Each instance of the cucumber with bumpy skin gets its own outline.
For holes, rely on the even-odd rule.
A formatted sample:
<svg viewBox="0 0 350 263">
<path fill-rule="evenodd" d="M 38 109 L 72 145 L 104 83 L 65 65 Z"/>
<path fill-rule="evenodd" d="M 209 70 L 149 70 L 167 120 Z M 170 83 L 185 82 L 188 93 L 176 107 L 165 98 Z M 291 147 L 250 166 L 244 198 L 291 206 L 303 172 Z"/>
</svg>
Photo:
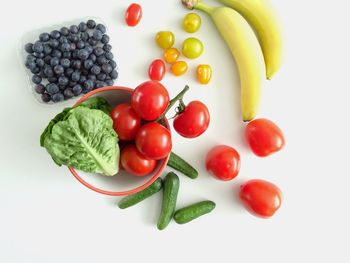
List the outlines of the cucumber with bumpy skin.
<svg viewBox="0 0 350 263">
<path fill-rule="evenodd" d="M 211 212 L 215 207 L 217 205 L 212 201 L 208 200 L 200 202 L 191 205 L 178 210 L 174 215 L 174 220 L 179 224 L 184 224 L 189 222 L 201 216 Z"/>
<path fill-rule="evenodd" d="M 177 155 L 173 152 L 171 152 L 170 155 L 169 160 L 167 165 L 176 170 L 191 178 L 192 179 L 194 179 L 198 177 L 198 171 L 194 168 L 188 163 L 179 156 Z"/>
<path fill-rule="evenodd" d="M 118 206 L 119 208 L 124 209 L 134 205 L 140 202 L 156 193 L 160 191 L 162 187 L 162 180 L 163 179 L 159 178 L 158 179 L 145 189 L 139 192 L 125 197 L 119 201 Z"/>
<path fill-rule="evenodd" d="M 157 227 L 160 231 L 166 228 L 173 217 L 176 205 L 179 187 L 179 182 L 180 184 L 179 178 L 175 173 L 171 172 L 166 175 L 166 176 L 163 182 L 163 198 L 161 212 L 158 221 Z"/>
</svg>

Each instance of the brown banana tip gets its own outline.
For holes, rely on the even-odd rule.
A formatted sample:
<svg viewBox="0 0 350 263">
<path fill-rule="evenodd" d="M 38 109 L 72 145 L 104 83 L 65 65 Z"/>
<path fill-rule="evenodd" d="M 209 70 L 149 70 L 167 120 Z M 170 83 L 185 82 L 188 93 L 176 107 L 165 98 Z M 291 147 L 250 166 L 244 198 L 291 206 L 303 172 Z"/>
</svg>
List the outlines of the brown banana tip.
<svg viewBox="0 0 350 263">
<path fill-rule="evenodd" d="M 191 10 L 195 8 L 193 7 L 197 4 L 198 0 L 181 0 L 183 5 L 187 8 Z"/>
</svg>

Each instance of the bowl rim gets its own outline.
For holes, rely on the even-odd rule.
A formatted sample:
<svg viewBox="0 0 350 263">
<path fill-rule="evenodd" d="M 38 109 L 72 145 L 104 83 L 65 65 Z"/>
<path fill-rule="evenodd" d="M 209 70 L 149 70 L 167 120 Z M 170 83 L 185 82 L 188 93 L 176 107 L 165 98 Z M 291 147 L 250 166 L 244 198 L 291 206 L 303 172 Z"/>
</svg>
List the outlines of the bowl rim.
<svg viewBox="0 0 350 263">
<path fill-rule="evenodd" d="M 130 195 L 138 192 L 143 190 L 153 183 L 162 173 L 166 166 L 168 162 L 170 155 L 170 153 L 167 157 L 162 160 L 160 166 L 156 169 L 158 169 L 152 177 L 147 181 L 141 185 L 131 189 L 123 191 L 110 191 L 106 190 L 96 187 L 84 180 L 74 168 L 68 167 L 69 170 L 74 177 L 82 184 L 86 187 L 92 190 L 101 194 L 112 196 L 121 196 Z M 74 107 L 78 106 L 81 103 L 92 96 L 102 92 L 114 90 L 123 91 L 127 91 L 131 93 L 134 89 L 122 86 L 106 86 L 89 92 L 81 97 L 73 106 Z M 170 130 L 170 126 L 166 118 L 164 122 L 166 128 Z"/>
</svg>

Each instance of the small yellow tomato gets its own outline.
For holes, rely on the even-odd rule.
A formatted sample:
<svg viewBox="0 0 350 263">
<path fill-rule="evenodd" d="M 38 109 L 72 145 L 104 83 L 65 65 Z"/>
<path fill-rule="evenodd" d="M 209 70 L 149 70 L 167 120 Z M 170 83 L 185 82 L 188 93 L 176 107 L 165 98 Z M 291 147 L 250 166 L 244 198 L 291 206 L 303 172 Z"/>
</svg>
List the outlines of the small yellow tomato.
<svg viewBox="0 0 350 263">
<path fill-rule="evenodd" d="M 201 25 L 201 18 L 198 14 L 194 13 L 190 13 L 186 15 L 183 20 L 183 24 L 182 24 L 185 31 L 189 33 L 192 33 L 197 32 Z"/>
<path fill-rule="evenodd" d="M 172 47 L 175 41 L 175 37 L 173 33 L 169 31 L 161 31 L 157 33 L 156 38 L 156 42 L 160 48 L 161 47 L 163 49 L 167 49 Z"/>
<path fill-rule="evenodd" d="M 168 48 L 170 49 L 166 49 L 163 54 L 164 59 L 167 63 L 171 64 L 175 62 L 176 62 L 180 55 L 180 51 L 178 49 L 174 48 Z"/>
<path fill-rule="evenodd" d="M 188 69 L 188 66 L 186 62 L 184 61 L 178 61 L 174 63 L 173 63 L 170 68 L 170 71 L 176 76 L 180 76 L 186 73 Z"/>
<path fill-rule="evenodd" d="M 191 37 L 189 38 L 187 38 L 183 43 L 182 49 L 182 53 L 188 58 L 192 59 L 197 58 L 202 54 L 203 50 L 203 46 L 202 42 L 199 39 Z"/>
<path fill-rule="evenodd" d="M 210 65 L 201 64 L 197 66 L 196 75 L 198 81 L 202 84 L 208 84 L 211 79 L 212 75 L 212 67 L 211 69 Z"/>
</svg>

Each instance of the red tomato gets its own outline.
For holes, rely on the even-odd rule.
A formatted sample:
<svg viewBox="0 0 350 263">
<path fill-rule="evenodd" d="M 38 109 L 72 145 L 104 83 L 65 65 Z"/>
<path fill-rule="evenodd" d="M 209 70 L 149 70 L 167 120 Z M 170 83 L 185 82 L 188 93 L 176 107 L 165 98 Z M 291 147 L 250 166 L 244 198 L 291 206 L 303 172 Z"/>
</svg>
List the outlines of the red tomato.
<svg viewBox="0 0 350 263">
<path fill-rule="evenodd" d="M 206 106 L 202 102 L 198 101 L 192 101 L 185 107 L 184 111 L 179 114 L 174 120 L 173 125 L 175 130 L 182 136 L 188 138 L 193 138 L 197 137 L 206 131 L 209 125 L 210 119 L 210 115 L 208 110 Z"/>
<path fill-rule="evenodd" d="M 161 81 L 163 78 L 166 72 L 166 67 L 164 62 L 160 59 L 156 59 L 150 64 L 148 73 L 151 80 L 157 81 Z"/>
<path fill-rule="evenodd" d="M 166 157 L 170 154 L 172 147 L 171 135 L 169 130 L 160 124 L 155 122 L 151 122 L 142 126 L 138 132 L 135 141 L 137 149 L 143 154 L 147 157 L 153 159 L 157 160 L 162 159 Z"/>
<path fill-rule="evenodd" d="M 127 25 L 132 26 L 132 27 L 137 25 L 140 21 L 142 17 L 142 9 L 140 5 L 135 3 L 132 3 L 128 8 L 125 14 L 125 20 L 127 24 Z"/>
<path fill-rule="evenodd" d="M 209 151 L 206 157 L 206 167 L 207 171 L 217 178 L 224 181 L 232 180 L 234 178 L 238 175 L 240 168 L 240 156 L 237 151 L 233 148 L 229 146 L 224 145 L 220 145 L 215 147 Z"/>
<path fill-rule="evenodd" d="M 256 216 L 266 218 L 273 216 L 276 211 L 280 208 L 282 201 L 282 194 L 279 188 L 275 185 L 269 182 L 264 180 L 255 179 L 247 182 L 241 186 L 239 195 L 241 200 L 243 204 L 249 212 Z"/>
<path fill-rule="evenodd" d="M 267 156 L 282 149 L 285 145 L 285 141 L 283 133 L 277 125 L 271 121 L 267 119 L 257 119 L 252 121 L 246 126 L 245 135 L 252 151 L 258 156 L 263 157 Z"/>
<path fill-rule="evenodd" d="M 139 85 L 133 92 L 131 100 L 131 104 L 133 108 L 140 117 L 145 120 L 151 121 L 155 120 L 161 116 L 167 108 L 169 103 L 169 96 L 168 92 L 164 86 L 160 83 L 155 81 L 148 81 Z"/>
<path fill-rule="evenodd" d="M 121 164 L 124 169 L 131 174 L 138 176 L 144 176 L 149 174 L 155 169 L 156 165 L 156 161 L 148 158 L 146 157 L 137 150 L 136 146 L 132 144 L 132 145 L 125 146 L 121 152 Z"/>
<path fill-rule="evenodd" d="M 133 140 L 135 137 L 141 125 L 141 119 L 136 113 L 133 109 L 130 104 L 126 103 L 125 103 L 117 105 L 113 110 L 112 109 L 111 116 L 113 120 L 113 125 L 114 129 L 118 135 L 119 139 L 124 140 Z"/>
</svg>

